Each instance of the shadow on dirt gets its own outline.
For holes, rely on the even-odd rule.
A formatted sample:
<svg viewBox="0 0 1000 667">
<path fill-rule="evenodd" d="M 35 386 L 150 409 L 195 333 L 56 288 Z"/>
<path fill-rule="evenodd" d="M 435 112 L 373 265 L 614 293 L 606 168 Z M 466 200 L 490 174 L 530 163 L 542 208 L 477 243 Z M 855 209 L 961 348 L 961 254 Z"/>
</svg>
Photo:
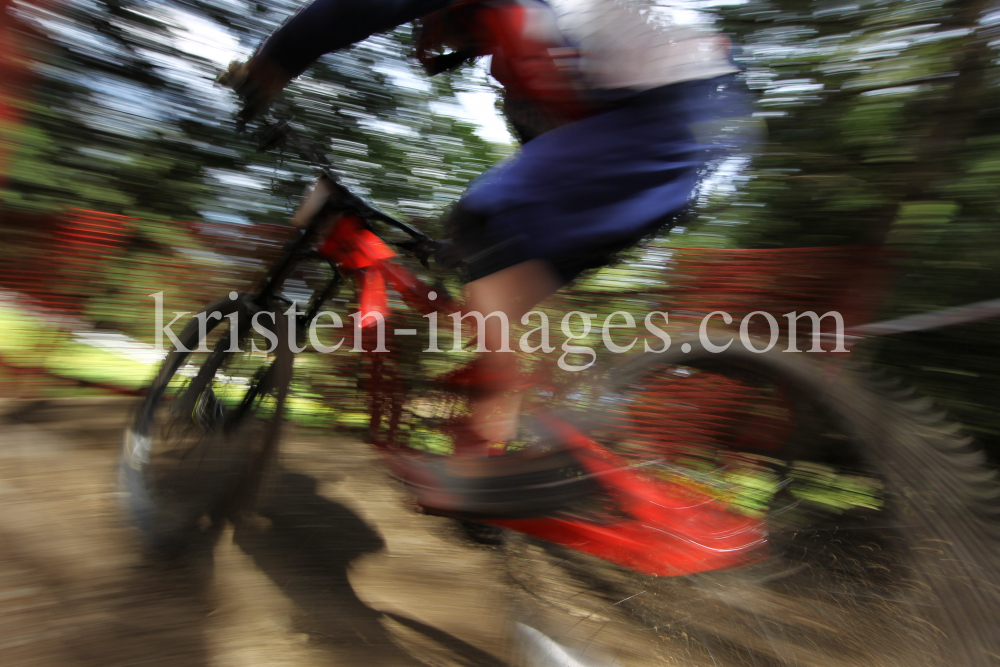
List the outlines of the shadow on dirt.
<svg viewBox="0 0 1000 667">
<path fill-rule="evenodd" d="M 381 536 L 350 508 L 316 494 L 316 479 L 303 474 L 284 471 L 278 477 L 270 499 L 259 513 L 273 524 L 266 531 L 250 527 L 236 530 L 234 541 L 297 607 L 297 614 L 292 620 L 298 630 L 309 635 L 313 644 L 350 657 L 348 664 L 395 665 L 422 665 L 427 664 L 400 648 L 383 623 L 390 620 L 423 638 L 420 644 L 433 644 L 447 652 L 458 663 L 478 667 L 503 667 L 504 663 L 485 652 L 445 632 L 410 618 L 373 609 L 360 600 L 348 580 L 348 567 L 359 557 L 382 550 L 385 544 Z"/>
</svg>

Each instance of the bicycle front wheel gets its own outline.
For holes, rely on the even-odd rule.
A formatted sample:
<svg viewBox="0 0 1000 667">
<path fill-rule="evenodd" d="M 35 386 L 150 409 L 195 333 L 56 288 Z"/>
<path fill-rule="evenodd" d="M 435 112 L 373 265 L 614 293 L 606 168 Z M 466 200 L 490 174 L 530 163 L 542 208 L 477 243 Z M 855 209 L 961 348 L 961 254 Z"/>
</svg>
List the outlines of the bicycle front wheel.
<svg viewBox="0 0 1000 667">
<path fill-rule="evenodd" d="M 993 475 L 974 446 L 927 410 L 927 402 L 883 392 L 863 374 L 793 354 L 753 353 L 734 344 L 725 352 L 711 355 L 693 340 L 685 353 L 679 343 L 666 353 L 641 355 L 619 369 L 608 389 L 596 396 L 599 417 L 590 419 L 592 437 L 629 458 L 666 479 L 710 491 L 733 510 L 767 517 L 771 557 L 742 569 L 672 578 L 648 578 L 566 550 L 521 539 L 512 543 L 512 576 L 542 603 L 538 623 L 551 637 L 575 635 L 593 653 L 614 626 L 636 639 L 630 646 L 606 646 L 623 664 L 748 665 L 959 665 L 975 667 L 995 665 L 1000 647 L 994 628 L 1000 609 Z"/>
<path fill-rule="evenodd" d="M 217 529 L 223 520 L 234 515 L 253 500 L 269 465 L 273 465 L 291 373 L 292 353 L 288 344 L 288 320 L 277 311 L 261 313 L 254 328 L 251 316 L 256 310 L 245 295 L 236 299 L 224 298 L 210 305 L 190 321 L 178 337 L 180 344 L 165 358 L 130 427 L 125 432 L 119 471 L 119 485 L 131 517 L 149 548 L 169 556 L 180 551 L 199 533 Z"/>
</svg>

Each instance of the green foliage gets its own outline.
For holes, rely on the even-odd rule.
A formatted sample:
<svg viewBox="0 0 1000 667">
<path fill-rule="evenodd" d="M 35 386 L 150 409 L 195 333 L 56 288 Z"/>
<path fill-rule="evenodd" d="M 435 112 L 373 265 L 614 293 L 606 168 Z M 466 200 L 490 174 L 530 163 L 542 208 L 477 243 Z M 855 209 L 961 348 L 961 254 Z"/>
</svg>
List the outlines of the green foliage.
<svg viewBox="0 0 1000 667">
<path fill-rule="evenodd" d="M 243 58 L 299 5 L 287 2 L 227 3 L 73 0 L 52 9 L 30 3 L 18 4 L 16 13 L 34 72 L 34 86 L 20 96 L 24 122 L 0 127 L 0 143 L 12 148 L 0 194 L 0 254 L 16 272 L 46 271 L 51 277 L 48 288 L 65 302 L 73 302 L 88 321 L 149 340 L 152 327 L 151 293 L 166 289 L 168 309 L 193 310 L 215 295 L 205 291 L 238 288 L 253 277 L 252 243 L 212 247 L 210 239 L 196 237 L 190 223 L 202 220 L 232 224 L 231 238 L 245 237 L 246 223 L 285 223 L 314 171 L 297 156 L 277 151 L 261 153 L 252 134 L 239 132 L 234 117 L 238 107 L 234 93 L 213 83 L 221 64 L 200 55 L 211 40 L 239 42 Z M 408 59 L 410 30 L 404 27 L 324 58 L 290 86 L 275 108 L 328 154 L 345 181 L 391 212 L 431 220 L 457 199 L 467 183 L 507 150 L 479 138 L 473 125 L 441 111 L 457 105 L 455 91 L 483 89 L 482 72 L 470 69 L 428 82 Z M 90 248 L 73 248 L 52 238 L 52 220 L 69 217 L 76 208 L 132 216 L 123 245 L 99 249 L 100 260 L 87 262 L 86 274 L 68 254 L 96 252 Z M 274 250 L 289 239 L 273 235 L 256 245 Z M 182 284 L 166 268 L 189 267 Z"/>
<path fill-rule="evenodd" d="M 860 284 L 858 289 L 880 293 L 883 316 L 903 315 L 997 297 L 1000 280 L 1000 166 L 1000 97 L 996 56 L 997 22 L 989 4 L 981 1 L 907 0 L 870 0 L 853 3 L 753 0 L 725 8 L 722 24 L 743 44 L 748 84 L 760 95 L 758 117 L 766 119 L 768 134 L 766 145 L 737 177 L 736 196 L 709 200 L 692 226 L 695 233 L 719 236 L 738 246 L 754 248 L 854 244 L 886 244 L 894 278 L 888 285 Z M 994 453 L 1000 452 L 1000 424 L 992 408 L 1000 375 L 997 322 L 900 337 L 868 346 L 875 359 L 921 386 L 983 437 Z"/>
<path fill-rule="evenodd" d="M 881 290 L 885 317 L 997 297 L 1000 274 L 1000 74 L 996 63 L 997 19 L 985 1 L 905 0 L 750 0 L 719 6 L 720 25 L 741 45 L 746 83 L 759 97 L 756 118 L 767 127 L 767 139 L 753 156 L 730 163 L 721 186 L 707 192 L 670 246 L 740 248 L 887 244 L 895 279 L 889 286 L 859 284 L 859 297 Z M 234 267 L 173 221 L 283 222 L 312 173 L 296 156 L 257 153 L 252 139 L 235 131 L 233 94 L 211 84 L 219 64 L 189 51 L 184 40 L 208 40 L 198 23 L 215 26 L 239 41 L 245 55 L 299 4 L 282 0 L 212 3 L 195 0 L 70 0 L 51 10 L 20 3 L 15 16 L 47 38 L 30 44 L 36 86 L 24 102 L 25 124 L 0 126 L 0 142 L 15 149 L 0 197 L 0 215 L 27 212 L 57 214 L 78 207 L 138 217 L 127 248 L 104 263 L 83 308 L 89 319 L 132 328 L 141 299 L 158 287 L 141 268 L 183 256 L 224 276 Z M 480 139 L 472 125 L 444 112 L 460 91 L 484 88 L 479 69 L 426 80 L 407 57 L 412 35 L 406 27 L 324 58 L 291 86 L 277 108 L 329 153 L 344 179 L 389 211 L 420 219 L 434 218 L 458 197 L 467 182 L 508 150 Z M 992 409 L 1000 379 L 1000 324 L 987 323 L 901 337 L 868 347 L 872 357 L 923 386 L 1000 453 L 1000 421 Z M 591 276 L 566 302 L 605 314 L 616 308 L 608 294 L 627 300 L 650 290 L 672 260 L 669 250 L 649 249 L 629 253 L 629 261 Z M 39 256 L 30 230 L 6 224 L 0 257 L 11 262 Z M 318 359 L 312 384 L 298 393 L 319 395 L 343 380 L 327 359 Z M 302 412 L 314 413 L 303 394 Z M 355 405 L 341 419 L 356 419 Z M 176 310 L 196 305 L 172 302 Z"/>
<path fill-rule="evenodd" d="M 308 167 L 292 156 L 260 156 L 252 140 L 235 132 L 236 96 L 212 83 L 220 65 L 190 51 L 191 42 L 216 38 L 222 33 L 205 32 L 205 21 L 243 42 L 245 54 L 294 9 L 293 4 L 277 2 L 221 5 L 176 0 L 161 4 L 142 2 L 72 2 L 54 13 L 28 3 L 17 16 L 47 37 L 33 42 L 37 77 L 22 127 L 5 128 L 3 139 L 16 150 L 1 197 L 4 210 L 51 212 L 80 207 L 125 214 L 191 220 L 206 217 L 242 221 L 282 221 L 312 175 Z M 473 125 L 440 112 L 441 105 L 454 104 L 453 91 L 483 87 L 466 72 L 426 84 L 408 59 L 409 27 L 376 37 L 343 52 L 326 57 L 290 87 L 280 108 L 320 145 L 325 146 L 349 182 L 363 186 L 375 200 L 399 211 L 433 215 L 455 200 L 465 184 L 499 156 L 498 150 L 475 134 Z"/>
</svg>

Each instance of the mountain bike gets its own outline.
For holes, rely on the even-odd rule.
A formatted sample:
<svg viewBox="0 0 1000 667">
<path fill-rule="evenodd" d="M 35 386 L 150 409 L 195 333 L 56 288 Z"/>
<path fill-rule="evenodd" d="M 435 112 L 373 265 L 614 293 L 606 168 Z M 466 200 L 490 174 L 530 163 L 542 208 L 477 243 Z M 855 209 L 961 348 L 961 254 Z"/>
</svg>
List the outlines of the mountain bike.
<svg viewBox="0 0 1000 667">
<path fill-rule="evenodd" d="M 396 250 L 427 264 L 442 244 L 373 206 L 342 184 L 323 155 L 281 123 L 267 124 L 261 143 L 293 145 L 319 172 L 319 181 L 293 219 L 298 235 L 254 290 L 224 296 L 191 319 L 162 364 L 124 437 L 119 479 L 133 521 L 154 551 L 176 552 L 196 536 L 249 513 L 274 470 L 293 378 L 294 353 L 319 317 L 345 302 L 340 290 L 351 285 L 357 310 L 351 318 L 359 388 L 367 398 L 367 435 L 390 470 L 417 464 L 433 480 L 486 480 L 461 490 L 472 500 L 460 519 L 516 533 L 506 544 L 513 579 L 540 604 L 592 623 L 620 621 L 642 629 L 651 647 L 641 660 L 681 652 L 687 664 L 995 664 L 999 649 L 991 621 L 1000 610 L 992 477 L 975 445 L 924 413 L 924 405 L 903 403 L 844 362 L 817 361 L 818 355 L 760 352 L 738 343 L 721 350 L 701 337 L 675 342 L 667 350 L 642 352 L 595 378 L 582 373 L 567 387 L 539 377 L 529 381 L 525 436 L 498 457 L 453 456 L 446 433 L 479 381 L 467 367 L 419 379 L 410 329 L 395 326 L 404 312 L 413 320 L 460 308 L 439 286 L 429 286 L 404 264 Z M 712 439 L 692 430 L 686 443 L 673 432 L 701 418 L 718 420 Z M 318 286 L 299 279 L 303 267 L 325 265 L 329 277 Z M 864 625 L 879 622 L 876 647 Z M 393 242 L 379 229 L 397 230 L 405 239 Z M 705 386 L 717 397 L 699 404 Z M 786 425 L 770 438 L 766 424 Z M 566 634 L 588 627 L 580 620 Z"/>
</svg>

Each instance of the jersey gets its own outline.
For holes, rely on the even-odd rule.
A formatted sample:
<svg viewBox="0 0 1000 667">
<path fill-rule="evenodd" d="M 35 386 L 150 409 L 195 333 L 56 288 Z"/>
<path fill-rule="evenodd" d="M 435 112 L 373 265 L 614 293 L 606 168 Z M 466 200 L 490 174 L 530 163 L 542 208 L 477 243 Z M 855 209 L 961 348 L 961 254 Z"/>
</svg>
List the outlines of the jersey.
<svg viewBox="0 0 1000 667">
<path fill-rule="evenodd" d="M 736 71 L 729 59 L 727 38 L 709 31 L 688 27 L 655 28 L 630 7 L 615 0 L 576 0 L 568 11 L 557 13 L 550 4 L 537 0 L 313 0 L 263 43 L 260 51 L 294 76 L 299 74 L 318 57 L 404 23 L 418 20 L 417 56 L 430 74 L 478 56 L 491 56 L 491 73 L 504 87 L 504 110 L 523 142 L 549 130 L 589 116 L 642 91 L 679 82 L 712 78 Z"/>
</svg>

